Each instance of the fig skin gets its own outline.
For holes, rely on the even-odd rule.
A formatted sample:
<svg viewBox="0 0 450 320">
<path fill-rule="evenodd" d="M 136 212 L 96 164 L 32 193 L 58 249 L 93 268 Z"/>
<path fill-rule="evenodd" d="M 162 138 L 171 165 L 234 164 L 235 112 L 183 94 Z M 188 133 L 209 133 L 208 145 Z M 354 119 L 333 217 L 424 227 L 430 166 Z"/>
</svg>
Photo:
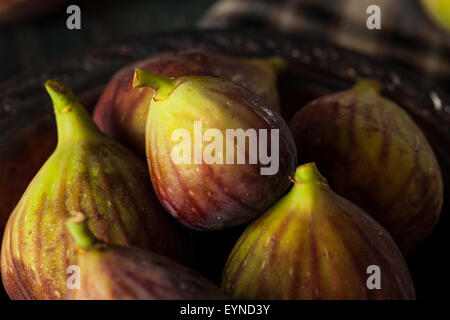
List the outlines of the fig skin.
<svg viewBox="0 0 450 320">
<path fill-rule="evenodd" d="M 278 113 L 274 112 L 253 93 L 247 89 L 231 82 L 212 77 L 192 76 L 170 79 L 136 68 L 134 87 L 151 86 L 157 90 L 151 102 L 146 131 L 146 153 L 152 182 L 157 195 L 163 205 L 180 223 L 197 230 L 217 230 L 245 223 L 257 217 L 282 196 L 289 186 L 288 177 L 295 171 L 296 153 L 294 141 L 287 125 Z M 261 163 L 249 164 L 249 152 L 246 150 L 246 164 L 194 163 L 193 151 L 190 164 L 174 164 L 171 153 L 179 142 L 171 139 L 173 132 L 182 129 L 186 130 L 190 136 L 195 150 L 194 121 L 202 121 L 203 132 L 211 128 L 220 131 L 226 142 L 226 129 L 266 129 L 268 140 L 273 129 L 279 130 L 279 171 L 272 175 L 261 175 Z M 224 142 L 222 158 L 225 163 L 226 155 Z M 236 138 L 233 145 L 237 155 Z"/>
<path fill-rule="evenodd" d="M 224 269 L 221 288 L 234 299 L 322 299 L 326 300 L 345 299 L 415 299 L 414 287 L 405 262 L 399 250 L 390 236 L 374 219 L 350 202 L 333 192 L 313 162 L 299 167 L 293 180 L 294 185 L 290 192 L 262 216 L 248 227 L 236 244 Z M 366 271 L 370 265 L 377 265 L 380 269 L 381 289 L 368 289 L 367 284 L 370 275 Z"/>
<path fill-rule="evenodd" d="M 171 78 L 194 75 L 213 76 L 229 80 L 244 86 L 254 92 L 266 101 L 274 110 L 279 111 L 279 100 L 276 82 L 279 71 L 284 68 L 284 62 L 279 58 L 264 59 L 231 57 L 194 50 L 184 52 L 159 54 L 148 59 L 126 67 L 118 71 L 112 78 L 98 102 L 95 108 L 93 117 L 102 132 L 127 146 L 140 155 L 145 155 L 145 132 L 148 110 L 154 92 L 152 88 L 143 88 L 137 91 L 131 86 L 135 67 Z"/>
<path fill-rule="evenodd" d="M 56 145 L 56 132 L 55 128 L 51 127 L 44 121 L 36 121 L 26 125 L 19 131 L 13 142 L 8 145 L 4 152 L 0 151 L 0 202 L 2 205 L 0 208 L 0 239 L 1 239 L 9 217 L 11 213 L 26 189 L 28 185 L 35 175 L 55 149 Z M 11 139 L 11 135 L 5 137 Z M 17 147 L 13 144 L 18 143 Z"/>
<path fill-rule="evenodd" d="M 38 171 L 55 149 L 56 143 L 56 132 L 55 128 L 51 128 L 46 121 L 40 121 L 34 118 L 33 121 L 20 129 L 18 133 L 11 142 L 12 135 L 7 134 L 4 138 L 7 138 L 9 142 L 5 147 L 5 151 L 0 151 L 0 203 L 2 204 L 0 208 L 0 238 L 1 240 L 9 217 L 22 196 L 28 185 Z M 0 300 L 7 299 L 7 293 L 0 283 Z"/>
<path fill-rule="evenodd" d="M 189 233 L 175 222 L 163 209 L 153 192 L 145 163 L 124 147 L 104 136 L 98 129 L 83 106 L 78 102 L 68 87 L 56 80 L 48 80 L 45 87 L 53 100 L 58 130 L 58 143 L 54 152 L 35 176 L 8 220 L 3 239 L 1 254 L 1 270 L 3 283 L 11 299 L 64 299 L 66 295 L 67 266 L 76 264 L 75 244 L 65 227 L 66 218 L 74 211 L 86 212 L 89 219 L 89 226 L 96 237 L 104 241 L 116 244 L 137 246 L 160 253 L 179 261 L 189 260 Z"/>
<path fill-rule="evenodd" d="M 154 253 L 136 248 L 109 244 L 96 240 L 86 227 L 78 227 L 83 223 L 78 216 L 73 216 L 67 221 L 68 227 L 72 227 L 71 231 L 75 236 L 78 246 L 77 250 L 80 281 L 80 288 L 68 290 L 68 300 L 170 300 L 225 299 L 225 295 L 212 283 L 195 272 L 164 257 Z"/>
<path fill-rule="evenodd" d="M 404 254 L 409 255 L 421 244 L 432 231 L 438 220 L 443 202 L 443 184 L 440 168 L 434 153 L 425 136 L 405 111 L 393 102 L 381 96 L 376 83 L 367 79 L 349 90 L 322 97 L 310 103 L 299 111 L 289 123 L 296 141 L 300 162 L 315 161 L 329 181 L 331 187 L 340 195 L 350 200 L 371 215 L 388 230 Z"/>
</svg>

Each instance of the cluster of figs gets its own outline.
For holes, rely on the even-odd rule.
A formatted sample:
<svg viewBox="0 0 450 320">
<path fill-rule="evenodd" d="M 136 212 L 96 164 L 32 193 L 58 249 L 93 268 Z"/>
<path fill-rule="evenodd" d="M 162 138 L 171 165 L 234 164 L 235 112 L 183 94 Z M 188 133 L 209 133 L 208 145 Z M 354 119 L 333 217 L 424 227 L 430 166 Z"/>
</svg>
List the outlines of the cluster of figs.
<svg viewBox="0 0 450 320">
<path fill-rule="evenodd" d="M 421 245 L 437 223 L 443 200 L 443 184 L 439 165 L 425 136 L 408 115 L 396 104 L 380 94 L 380 86 L 373 80 L 364 80 L 345 91 L 323 96 L 300 108 L 288 125 L 280 113 L 277 76 L 286 64 L 279 58 L 264 59 L 232 57 L 198 51 L 161 54 L 122 69 L 114 75 L 97 104 L 92 117 L 66 85 L 57 80 L 47 80 L 45 87 L 53 103 L 58 136 L 56 149 L 35 176 L 10 215 L 4 231 L 1 250 L 1 277 L 8 296 L 13 299 L 399 299 L 415 299 L 415 289 L 404 258 Z M 230 129 L 275 133 L 279 140 L 267 144 L 278 144 L 278 170 L 273 174 L 261 174 L 264 163 L 236 163 L 194 161 L 199 140 L 192 140 L 189 162 L 176 163 L 171 156 L 179 141 L 173 139 L 173 132 L 180 129 L 195 136 L 195 122 L 201 122 L 203 129 L 224 134 Z M 192 269 L 195 258 L 192 231 L 218 230 L 249 223 L 229 255 L 220 283 L 214 283 Z M 238 149 L 238 139 L 226 140 L 235 157 L 250 158 L 251 147 Z M 207 150 L 217 159 L 226 155 L 224 147 Z"/>
</svg>

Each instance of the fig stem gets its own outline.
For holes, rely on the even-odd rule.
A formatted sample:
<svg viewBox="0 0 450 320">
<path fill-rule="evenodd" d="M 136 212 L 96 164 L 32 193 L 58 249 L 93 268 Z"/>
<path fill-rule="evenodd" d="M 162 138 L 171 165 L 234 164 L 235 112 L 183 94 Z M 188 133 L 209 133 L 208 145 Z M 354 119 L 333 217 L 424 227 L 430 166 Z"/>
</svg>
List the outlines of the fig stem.
<svg viewBox="0 0 450 320">
<path fill-rule="evenodd" d="M 55 79 L 50 79 L 45 82 L 45 87 L 52 100 L 57 123 L 58 135 L 58 143 L 60 143 L 97 136 L 100 132 L 88 113 L 85 109 L 78 101 L 71 89 L 67 85 L 60 81 Z"/>
<path fill-rule="evenodd" d="M 133 85 L 134 88 L 150 87 L 154 89 L 155 93 L 154 97 L 156 100 L 165 98 L 173 91 L 176 86 L 177 80 L 168 78 L 152 72 L 146 71 L 137 67 L 134 74 Z"/>
<path fill-rule="evenodd" d="M 327 186 L 327 181 L 322 176 L 318 170 L 316 164 L 313 162 L 298 166 L 295 175 L 291 180 L 294 184 L 293 188 L 290 191 L 287 196 L 290 203 L 306 208 L 308 212 L 312 213 L 316 203 L 317 199 L 321 193 L 324 186 Z"/>
<path fill-rule="evenodd" d="M 66 225 L 69 231 L 74 238 L 77 246 L 86 250 L 92 247 L 98 241 L 90 230 L 87 224 L 87 220 L 84 214 L 80 212 L 73 212 L 71 217 L 66 220 Z"/>
<path fill-rule="evenodd" d="M 70 105 L 74 101 L 76 101 L 76 98 L 71 89 L 66 85 L 60 81 L 55 79 L 48 79 L 45 84 L 46 89 L 50 96 L 52 100 L 54 107 L 55 111 L 60 112 L 64 112 L 66 107 Z"/>
<path fill-rule="evenodd" d="M 306 183 L 310 183 L 323 182 L 324 180 L 317 168 L 316 163 L 312 162 L 297 167 L 295 175 L 294 182 L 301 183 L 299 184 Z"/>
</svg>

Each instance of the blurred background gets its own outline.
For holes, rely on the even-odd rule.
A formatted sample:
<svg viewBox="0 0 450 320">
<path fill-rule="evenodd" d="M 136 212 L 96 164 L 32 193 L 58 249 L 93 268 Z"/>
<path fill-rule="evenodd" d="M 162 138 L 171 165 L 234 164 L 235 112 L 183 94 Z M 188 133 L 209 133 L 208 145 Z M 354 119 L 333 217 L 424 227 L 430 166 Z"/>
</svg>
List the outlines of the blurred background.
<svg viewBox="0 0 450 320">
<path fill-rule="evenodd" d="M 317 36 L 346 47 L 405 66 L 418 72 L 450 91 L 450 0 L 225 0 L 200 0 L 180 1 L 176 0 L 82 1 L 52 0 L 0 0 L 0 83 L 16 74 L 40 64 L 63 58 L 67 55 L 73 55 L 92 47 L 154 32 L 191 28 L 219 28 L 244 27 L 269 28 L 291 33 L 313 33 Z M 70 30 L 66 29 L 67 7 L 75 3 L 81 7 L 81 30 Z M 381 10 L 381 30 L 370 30 L 366 28 L 367 6 L 377 4 Z"/>
<path fill-rule="evenodd" d="M 164 30 L 173 30 L 193 27 L 213 4 L 216 0 L 196 0 L 190 1 L 168 0 L 132 0 L 126 1 L 104 0 L 86 1 L 48 0 L 0 0 L 0 82 L 5 80 L 24 70 L 32 68 L 38 64 L 50 62 L 62 58 L 66 55 L 72 55 L 94 46 L 98 46 L 118 40 Z M 69 16 L 66 12 L 67 7 L 72 4 L 77 4 L 81 10 L 81 30 L 67 30 L 66 21 Z M 22 6 L 14 10 L 13 4 L 8 8 L 8 3 L 22 3 L 29 2 L 28 6 L 39 6 L 24 15 Z M 22 11 L 17 17 L 13 12 L 2 14 L 8 9 L 12 11 Z M 46 8 L 42 13 L 41 6 Z"/>
</svg>

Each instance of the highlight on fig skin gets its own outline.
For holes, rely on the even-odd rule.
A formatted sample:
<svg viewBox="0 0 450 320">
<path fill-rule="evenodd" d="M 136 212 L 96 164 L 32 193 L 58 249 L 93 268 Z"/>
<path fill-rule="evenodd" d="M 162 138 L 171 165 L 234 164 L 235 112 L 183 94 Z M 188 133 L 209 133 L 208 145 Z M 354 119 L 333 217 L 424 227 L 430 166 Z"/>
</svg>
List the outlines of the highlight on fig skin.
<svg viewBox="0 0 450 320">
<path fill-rule="evenodd" d="M 295 171 L 296 153 L 292 135 L 285 121 L 255 94 L 244 87 L 219 78 L 200 76 L 187 76 L 175 79 L 171 79 L 137 68 L 133 82 L 135 87 L 151 86 L 155 91 L 149 110 L 146 131 L 146 155 L 153 186 L 159 199 L 168 212 L 178 221 L 190 228 L 198 230 L 217 230 L 227 228 L 248 222 L 261 214 L 271 205 L 282 196 L 289 186 L 289 176 Z M 224 135 L 228 129 L 257 130 L 263 129 L 269 132 L 274 129 L 278 130 L 279 157 L 277 173 L 270 175 L 261 175 L 262 164 L 239 164 L 205 163 L 197 164 L 193 161 L 189 163 L 175 164 L 170 155 L 179 142 L 171 139 L 173 132 L 183 130 L 190 137 L 195 137 L 194 121 L 202 121 L 202 130 L 214 129 Z"/>
<path fill-rule="evenodd" d="M 292 189 L 263 215 L 247 227 L 230 254 L 223 273 L 221 286 L 225 293 L 236 299 L 292 299 L 296 300 L 311 299 L 329 300 L 336 299 L 415 299 L 414 286 L 404 259 L 390 235 L 372 218 L 353 204 L 332 191 L 313 162 L 298 167 L 295 176 L 291 178 L 294 182 Z M 372 265 L 379 266 L 381 273 L 381 289 L 373 290 L 367 286 L 367 268 Z"/>
</svg>

